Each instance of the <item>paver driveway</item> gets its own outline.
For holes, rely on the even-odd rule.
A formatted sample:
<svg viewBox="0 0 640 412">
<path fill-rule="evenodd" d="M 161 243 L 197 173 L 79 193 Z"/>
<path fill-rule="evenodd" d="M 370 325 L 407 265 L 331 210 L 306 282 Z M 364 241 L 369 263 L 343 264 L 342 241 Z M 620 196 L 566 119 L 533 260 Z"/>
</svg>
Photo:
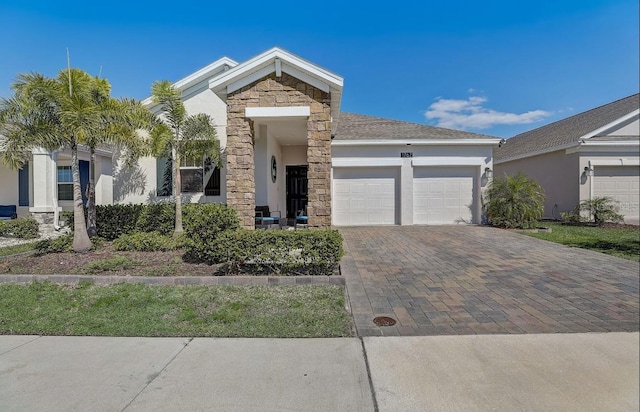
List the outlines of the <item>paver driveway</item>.
<svg viewBox="0 0 640 412">
<path fill-rule="evenodd" d="M 346 253 L 341 265 L 357 330 L 360 336 L 574 332 L 639 331 L 639 282 L 640 264 L 599 253 L 565 246 L 494 228 L 477 226 L 396 226 L 392 227 L 348 227 L 339 229 L 344 238 Z M 397 320 L 396 326 L 377 327 L 372 321 L 375 316 L 389 316 Z"/>
</svg>

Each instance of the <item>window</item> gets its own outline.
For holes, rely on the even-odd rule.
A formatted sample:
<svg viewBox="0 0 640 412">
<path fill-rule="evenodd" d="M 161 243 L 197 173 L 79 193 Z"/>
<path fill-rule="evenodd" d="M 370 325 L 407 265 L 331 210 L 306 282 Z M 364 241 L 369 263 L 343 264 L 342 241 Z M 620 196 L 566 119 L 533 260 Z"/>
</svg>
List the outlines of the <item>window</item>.
<svg viewBox="0 0 640 412">
<path fill-rule="evenodd" d="M 189 159 L 185 158 L 181 163 L 180 172 L 182 193 L 202 193 L 206 196 L 220 196 L 221 190 L 221 182 L 220 169 L 214 166 L 208 157 L 203 161 L 196 159 Z M 158 159 L 157 167 L 158 175 L 158 196 L 167 196 L 171 195 L 171 159 Z"/>
<path fill-rule="evenodd" d="M 184 193 L 203 192 L 203 164 L 202 159 L 188 158 L 184 158 L 180 167 L 181 187 L 181 191 Z"/>
<path fill-rule="evenodd" d="M 58 193 L 58 200 L 73 200 L 73 184 L 72 171 L 71 166 L 58 166 L 57 169 Z"/>
</svg>

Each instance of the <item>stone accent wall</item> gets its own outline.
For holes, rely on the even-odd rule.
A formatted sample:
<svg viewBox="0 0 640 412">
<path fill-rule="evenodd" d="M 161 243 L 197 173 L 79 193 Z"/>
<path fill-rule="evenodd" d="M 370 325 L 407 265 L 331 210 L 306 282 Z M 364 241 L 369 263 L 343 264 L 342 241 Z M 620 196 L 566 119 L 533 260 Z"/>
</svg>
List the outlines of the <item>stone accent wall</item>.
<svg viewBox="0 0 640 412">
<path fill-rule="evenodd" d="M 325 228 L 331 226 L 331 192 L 330 183 L 331 161 L 331 130 L 330 95 L 285 73 L 279 78 L 273 73 L 227 96 L 227 203 L 236 209 L 240 217 L 242 226 L 246 228 L 254 228 L 255 189 L 254 174 L 254 145 L 255 131 L 251 120 L 245 118 L 245 107 L 270 107 L 309 106 L 312 111 L 307 123 L 308 191 L 309 200 L 307 210 L 310 227 Z"/>
</svg>

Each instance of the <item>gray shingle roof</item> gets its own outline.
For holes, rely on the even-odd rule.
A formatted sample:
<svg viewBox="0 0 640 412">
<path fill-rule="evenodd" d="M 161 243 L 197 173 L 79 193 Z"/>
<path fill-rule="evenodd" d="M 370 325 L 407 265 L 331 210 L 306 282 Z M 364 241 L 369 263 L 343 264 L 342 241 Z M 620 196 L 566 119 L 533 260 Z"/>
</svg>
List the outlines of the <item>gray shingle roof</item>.
<svg viewBox="0 0 640 412">
<path fill-rule="evenodd" d="M 358 114 L 342 112 L 339 117 L 338 124 L 334 140 L 356 140 L 409 139 L 500 139 L 492 136 L 436 127 L 414 123 L 400 121 Z"/>
<path fill-rule="evenodd" d="M 635 94 L 627 97 L 555 122 L 517 135 L 508 139 L 502 147 L 494 149 L 494 162 L 523 156 L 540 151 L 549 150 L 572 143 L 577 143 L 579 138 L 604 126 L 638 109 L 640 105 L 639 94 Z"/>
</svg>

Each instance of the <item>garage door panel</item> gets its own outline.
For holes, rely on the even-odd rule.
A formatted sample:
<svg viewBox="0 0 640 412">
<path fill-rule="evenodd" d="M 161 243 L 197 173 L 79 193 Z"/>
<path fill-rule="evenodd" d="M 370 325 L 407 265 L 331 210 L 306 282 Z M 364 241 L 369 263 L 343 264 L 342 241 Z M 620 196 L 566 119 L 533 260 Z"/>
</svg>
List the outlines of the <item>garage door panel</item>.
<svg viewBox="0 0 640 412">
<path fill-rule="evenodd" d="M 355 168 L 335 168 L 333 172 L 334 189 L 333 204 L 333 225 L 371 225 L 392 224 L 396 223 L 397 184 L 398 168 L 375 168 L 357 167 Z"/>
<path fill-rule="evenodd" d="M 414 172 L 413 188 L 414 192 L 414 224 L 450 224 L 462 221 L 470 222 L 474 219 L 472 213 L 474 194 L 475 168 L 465 167 L 415 167 Z"/>
<path fill-rule="evenodd" d="M 596 166 L 594 180 L 594 197 L 606 196 L 610 197 L 619 202 L 620 212 L 628 219 L 638 219 L 640 215 L 640 168 L 636 166 Z"/>
</svg>

